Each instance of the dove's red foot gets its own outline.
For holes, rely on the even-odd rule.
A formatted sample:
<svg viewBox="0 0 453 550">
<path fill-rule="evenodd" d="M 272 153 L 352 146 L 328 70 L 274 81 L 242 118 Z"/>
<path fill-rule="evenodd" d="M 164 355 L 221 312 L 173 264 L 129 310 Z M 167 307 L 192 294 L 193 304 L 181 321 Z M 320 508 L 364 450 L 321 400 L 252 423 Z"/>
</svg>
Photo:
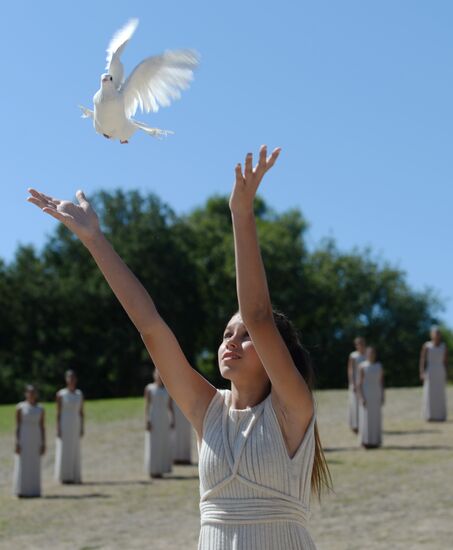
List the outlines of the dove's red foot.
<svg viewBox="0 0 453 550">
<path fill-rule="evenodd" d="M 120 143 L 123 144 L 128 144 L 129 143 L 128 140 L 120 140 Z"/>
<path fill-rule="evenodd" d="M 110 136 L 106 135 L 108 134 L 103 134 L 103 135 L 106 139 L 110 139 Z"/>
</svg>

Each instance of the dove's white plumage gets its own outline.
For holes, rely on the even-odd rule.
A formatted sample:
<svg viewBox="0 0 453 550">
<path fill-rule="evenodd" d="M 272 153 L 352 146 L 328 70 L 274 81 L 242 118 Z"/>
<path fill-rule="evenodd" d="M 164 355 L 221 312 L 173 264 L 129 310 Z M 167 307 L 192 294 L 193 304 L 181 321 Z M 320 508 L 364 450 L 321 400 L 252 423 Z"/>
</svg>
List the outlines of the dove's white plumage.
<svg viewBox="0 0 453 550">
<path fill-rule="evenodd" d="M 112 76 L 116 89 L 124 82 L 124 68 L 121 62 L 120 57 L 127 43 L 134 33 L 138 25 L 138 19 L 131 19 L 127 24 L 114 34 L 107 48 L 107 55 L 106 59 L 107 63 L 105 68 L 108 74 Z"/>
<path fill-rule="evenodd" d="M 187 89 L 193 77 L 193 71 L 199 62 L 196 52 L 189 50 L 177 50 L 175 51 L 167 51 L 160 55 L 147 58 L 134 69 L 121 88 L 124 97 L 126 116 L 134 116 L 138 107 L 145 112 L 157 112 L 160 106 L 165 107 L 171 104 L 172 100 L 179 99 L 181 95 L 181 90 Z"/>
<path fill-rule="evenodd" d="M 133 119 L 138 108 L 146 112 L 157 112 L 160 106 L 167 106 L 181 95 L 181 91 L 187 88 L 193 78 L 193 72 L 198 64 L 198 54 L 192 50 L 183 50 L 167 51 L 160 55 L 147 58 L 137 65 L 128 78 L 124 82 L 124 70 L 120 57 L 138 25 L 138 19 L 132 19 L 115 34 L 107 47 L 107 73 L 101 76 L 101 87 L 93 98 L 94 111 L 81 106 L 83 118 L 93 118 L 93 123 L 97 132 L 106 137 L 126 142 L 138 128 L 153 136 L 162 137 L 172 132 L 151 128 L 144 124 Z"/>
</svg>

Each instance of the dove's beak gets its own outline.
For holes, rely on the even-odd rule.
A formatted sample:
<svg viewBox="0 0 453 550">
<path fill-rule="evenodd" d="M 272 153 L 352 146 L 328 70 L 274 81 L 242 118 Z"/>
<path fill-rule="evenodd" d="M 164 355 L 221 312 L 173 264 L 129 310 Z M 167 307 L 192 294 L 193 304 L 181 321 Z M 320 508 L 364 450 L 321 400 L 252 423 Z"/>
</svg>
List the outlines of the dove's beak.
<svg viewBox="0 0 453 550">
<path fill-rule="evenodd" d="M 107 76 L 106 76 L 102 78 L 102 82 L 106 82 L 109 81 L 109 77 Z"/>
</svg>

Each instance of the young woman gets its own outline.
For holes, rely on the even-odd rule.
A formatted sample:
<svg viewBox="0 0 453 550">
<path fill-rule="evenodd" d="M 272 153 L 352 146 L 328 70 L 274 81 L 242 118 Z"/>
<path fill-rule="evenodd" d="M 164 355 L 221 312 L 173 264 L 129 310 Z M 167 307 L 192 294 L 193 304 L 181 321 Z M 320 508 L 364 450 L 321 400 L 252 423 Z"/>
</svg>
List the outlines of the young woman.
<svg viewBox="0 0 453 550">
<path fill-rule="evenodd" d="M 351 352 L 348 359 L 347 371 L 348 381 L 348 412 L 349 426 L 354 433 L 358 433 L 359 419 L 359 401 L 357 393 L 357 389 L 359 380 L 359 364 L 366 360 L 366 340 L 362 337 L 356 337 L 354 340 L 355 351 Z"/>
<path fill-rule="evenodd" d="M 383 369 L 381 363 L 377 361 L 376 349 L 373 347 L 368 347 L 366 351 L 366 360 L 359 365 L 358 388 L 358 393 L 360 401 L 359 420 L 359 440 L 362 446 L 366 448 L 376 448 L 382 446 L 382 406 L 384 402 L 384 378 Z"/>
<path fill-rule="evenodd" d="M 423 344 L 420 355 L 420 363 L 419 365 L 420 377 L 423 383 L 423 414 L 426 421 L 445 421 L 447 418 L 446 393 L 446 389 L 448 362 L 448 351 L 444 342 L 442 342 L 442 335 L 438 327 L 433 327 L 430 334 L 431 340 Z"/>
<path fill-rule="evenodd" d="M 154 369 L 154 383 L 148 384 L 145 388 L 144 394 L 145 400 L 145 420 L 146 424 L 145 441 L 145 471 L 153 478 L 160 478 L 165 473 L 169 473 L 172 469 L 173 456 L 170 440 L 170 430 L 174 425 L 174 415 L 172 401 L 164 385 L 157 369 Z"/>
<path fill-rule="evenodd" d="M 231 391 L 218 391 L 189 365 L 173 333 L 162 319 L 149 295 L 114 251 L 101 232 L 96 215 L 81 191 L 77 193 L 79 205 L 49 197 L 30 188 L 29 201 L 62 222 L 80 238 L 90 252 L 141 335 L 154 363 L 159 370 L 166 387 L 197 433 L 200 453 L 199 466 L 201 501 L 201 518 L 200 549 L 274 550 L 279 547 L 288 550 L 312 549 L 316 548 L 307 530 L 310 491 L 320 494 L 322 484 L 329 484 L 329 475 L 317 432 L 312 391 L 312 370 L 294 329 L 285 317 L 273 312 L 259 247 L 253 210 L 255 194 L 264 175 L 274 164 L 280 152 L 277 148 L 269 157 L 263 145 L 257 166 L 252 167 L 252 154 L 247 154 L 244 173 L 240 164 L 236 166 L 236 179 L 230 202 L 234 233 L 239 311 L 228 321 L 218 353 L 220 373 L 231 382 Z"/>
<path fill-rule="evenodd" d="M 84 407 L 83 394 L 77 387 L 77 378 L 74 370 L 68 370 L 65 374 L 66 388 L 59 390 L 56 395 L 57 413 L 57 433 L 55 467 L 55 479 L 61 483 L 81 483 L 81 465 L 80 442 L 84 432 Z"/>
<path fill-rule="evenodd" d="M 25 401 L 18 403 L 16 410 L 16 432 L 15 459 L 13 481 L 13 491 L 16 496 L 21 497 L 41 497 L 41 457 L 45 452 L 46 447 L 45 442 L 45 416 L 44 409 L 37 403 L 37 392 L 33 385 L 27 385 L 25 391 Z"/>
</svg>

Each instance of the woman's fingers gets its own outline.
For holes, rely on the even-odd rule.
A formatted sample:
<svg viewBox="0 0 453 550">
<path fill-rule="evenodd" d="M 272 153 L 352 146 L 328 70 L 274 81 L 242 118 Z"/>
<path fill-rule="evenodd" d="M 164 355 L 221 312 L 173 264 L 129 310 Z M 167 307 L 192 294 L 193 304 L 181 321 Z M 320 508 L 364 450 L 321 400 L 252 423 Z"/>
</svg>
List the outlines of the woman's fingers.
<svg viewBox="0 0 453 550">
<path fill-rule="evenodd" d="M 59 221 L 65 224 L 73 219 L 73 217 L 68 214 L 60 212 L 53 208 L 49 207 L 43 207 L 43 212 L 50 215 Z"/>
<path fill-rule="evenodd" d="M 245 165 L 245 177 L 249 179 L 252 175 L 253 171 L 253 157 L 252 153 L 248 153 L 246 156 Z"/>
<path fill-rule="evenodd" d="M 266 162 L 266 171 L 270 169 L 275 163 L 281 151 L 281 148 L 277 147 L 268 158 Z"/>
<path fill-rule="evenodd" d="M 33 197 L 42 201 L 42 202 L 56 207 L 60 202 L 59 200 L 46 195 L 32 188 L 29 188 L 28 191 L 32 196 Z"/>
<path fill-rule="evenodd" d="M 240 163 L 238 163 L 235 168 L 235 172 L 236 180 L 237 183 L 244 183 L 244 180 L 242 172 L 242 167 Z"/>
<path fill-rule="evenodd" d="M 257 167 L 257 169 L 261 169 L 261 170 L 265 171 L 266 167 L 267 151 L 267 147 L 266 145 L 262 145 L 260 149 L 259 156 L 259 161 Z"/>
<path fill-rule="evenodd" d="M 40 199 L 32 196 L 27 198 L 27 201 L 37 206 L 42 209 L 48 206 L 46 202 L 45 202 L 41 199 Z"/>
<path fill-rule="evenodd" d="M 281 147 L 275 148 L 271 155 L 267 156 L 267 145 L 262 145 L 260 149 L 258 162 L 253 169 L 253 158 L 252 153 L 248 153 L 246 157 L 245 164 L 245 169 L 243 177 L 244 177 L 246 182 L 248 180 L 250 181 L 255 174 L 259 179 L 275 164 L 275 163 L 281 151 Z M 238 167 L 236 167 L 236 172 L 238 171 Z"/>
<path fill-rule="evenodd" d="M 80 205 L 83 205 L 84 203 L 88 203 L 88 202 L 83 191 L 82 190 L 78 190 L 76 193 L 76 197 Z"/>
</svg>

